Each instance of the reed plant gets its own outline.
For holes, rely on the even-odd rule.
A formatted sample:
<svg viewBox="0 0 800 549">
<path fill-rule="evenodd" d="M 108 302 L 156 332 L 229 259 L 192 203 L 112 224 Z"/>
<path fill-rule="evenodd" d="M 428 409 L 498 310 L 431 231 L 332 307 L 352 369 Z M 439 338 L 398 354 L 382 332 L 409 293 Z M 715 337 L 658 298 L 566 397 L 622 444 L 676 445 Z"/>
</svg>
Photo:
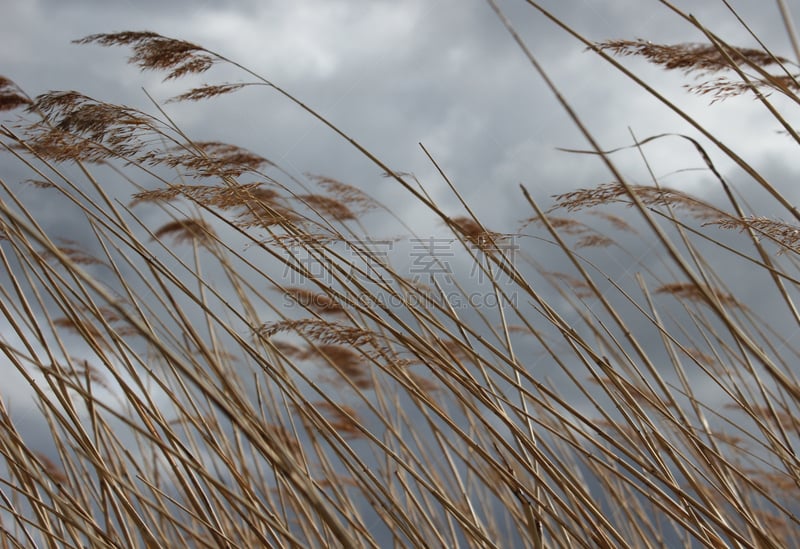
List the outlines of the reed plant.
<svg viewBox="0 0 800 549">
<path fill-rule="evenodd" d="M 485 226 L 431 152 L 421 148 L 442 179 L 426 182 L 392 168 L 301 99 L 237 62 L 199 45 L 147 31 L 88 35 L 78 43 L 128 48 L 131 63 L 175 81 L 225 66 L 240 71 L 240 80 L 192 87 L 172 102 L 204 102 L 251 87 L 279 95 L 364 155 L 388 184 L 401 186 L 445 230 L 449 254 L 361 188 L 323 174 L 299 177 L 265 156 L 229 143 L 194 140 L 170 117 L 168 104 L 145 112 L 68 91 L 30 97 L 9 78 L 0 78 L 0 106 L 10 114 L 2 129 L 3 164 L 29 174 L 24 180 L 0 179 L 2 357 L 7 387 L 25 387 L 24 395 L 3 391 L 0 400 L 0 547 L 785 547 L 800 546 L 800 484 L 797 349 L 800 219 L 788 182 L 775 181 L 628 67 L 629 56 L 695 77 L 688 90 L 718 102 L 738 94 L 755 98 L 787 140 L 800 141 L 787 110 L 800 100 L 796 63 L 767 49 L 730 45 L 689 15 L 661 1 L 705 37 L 697 44 L 657 44 L 633 38 L 593 43 L 531 0 L 531 14 L 548 18 L 604 63 L 611 65 L 686 121 L 691 133 L 632 137 L 629 146 L 648 167 L 648 145 L 669 140 L 688 142 L 718 191 L 713 200 L 663 185 L 658 177 L 635 185 L 614 160 L 618 151 L 600 145 L 494 1 L 488 2 L 584 136 L 589 147 L 569 153 L 594 155 L 603 168 L 596 181 L 540 203 L 523 183 L 517 195 L 529 211 L 514 227 Z M 80 243 L 47 231 L 35 212 L 44 199 L 84 224 Z M 743 195 L 716 166 L 720 157 L 751 181 Z M 46 425 L 51 445 L 32 444 L 25 425 Z M 615 277 L 597 257 L 615 257 L 633 276 Z M 15 415 L 14 404 L 31 397 L 38 411 L 35 418 Z M 449 188 L 451 203 L 436 203 L 427 190 L 435 184 Z M 636 242 L 648 242 L 652 253 L 645 262 L 630 256 Z M 561 258 L 542 265 L 533 251 L 542 247 Z M 769 216 L 749 206 L 770 201 Z"/>
</svg>

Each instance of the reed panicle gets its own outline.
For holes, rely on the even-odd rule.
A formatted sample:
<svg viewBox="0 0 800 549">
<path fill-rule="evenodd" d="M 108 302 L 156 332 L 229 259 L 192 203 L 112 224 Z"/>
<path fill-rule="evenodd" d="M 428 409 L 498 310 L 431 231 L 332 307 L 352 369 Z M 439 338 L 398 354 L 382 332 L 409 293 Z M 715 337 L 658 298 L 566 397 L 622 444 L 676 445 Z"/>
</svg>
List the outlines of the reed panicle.
<svg viewBox="0 0 800 549">
<path fill-rule="evenodd" d="M 723 229 L 744 231 L 751 230 L 763 238 L 768 239 L 778 244 L 779 248 L 777 253 L 781 254 L 789 252 L 800 253 L 800 227 L 783 221 L 771 219 L 763 216 L 750 216 L 741 218 L 728 217 L 708 222 L 705 224 L 718 226 Z"/>
<path fill-rule="evenodd" d="M 317 174 L 306 174 L 309 178 L 315 182 L 326 191 L 335 199 L 349 210 L 358 215 L 364 214 L 371 211 L 381 209 L 380 204 L 366 193 L 360 189 L 331 177 Z"/>
<path fill-rule="evenodd" d="M 11 111 L 21 107 L 30 105 L 32 101 L 13 81 L 0 75 L 0 111 Z"/>
<path fill-rule="evenodd" d="M 94 43 L 104 46 L 129 46 L 134 53 L 129 59 L 130 63 L 137 65 L 141 70 L 168 71 L 165 80 L 176 79 L 189 74 L 204 73 L 216 62 L 214 56 L 210 55 L 201 47 L 186 41 L 169 38 L 149 31 L 93 34 L 73 42 L 77 44 L 87 44 Z"/>
<path fill-rule="evenodd" d="M 603 51 L 609 51 L 618 56 L 639 56 L 668 70 L 679 70 L 689 73 L 712 73 L 731 69 L 732 62 L 738 65 L 754 64 L 760 66 L 768 66 L 772 64 L 789 64 L 788 60 L 781 57 L 776 57 L 762 50 L 749 48 L 730 48 L 723 52 L 713 44 L 656 44 L 642 39 L 634 40 L 617 39 L 596 43 L 593 48 Z"/>
<path fill-rule="evenodd" d="M 214 234 L 213 230 L 204 219 L 195 219 L 188 218 L 184 219 L 180 219 L 164 224 L 155 231 L 154 238 L 160 239 L 166 236 L 170 236 L 176 243 L 191 242 L 207 243 L 214 240 Z"/>
</svg>

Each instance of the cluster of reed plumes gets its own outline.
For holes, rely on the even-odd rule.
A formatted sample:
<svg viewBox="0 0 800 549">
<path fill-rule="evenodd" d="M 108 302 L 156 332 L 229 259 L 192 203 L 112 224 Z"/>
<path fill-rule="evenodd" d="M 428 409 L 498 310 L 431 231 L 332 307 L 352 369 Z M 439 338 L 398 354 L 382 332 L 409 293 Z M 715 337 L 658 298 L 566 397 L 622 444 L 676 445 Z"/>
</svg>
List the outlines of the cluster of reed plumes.
<svg viewBox="0 0 800 549">
<path fill-rule="evenodd" d="M 2 345 L 5 378 L 24 380 L 39 410 L 35 418 L 14 414 L 28 396 L 0 394 L 0 547 L 783 547 L 798 546 L 800 383 L 796 377 L 798 313 L 796 306 L 800 213 L 778 188 L 700 124 L 631 73 L 620 56 L 639 56 L 669 68 L 715 76 L 693 90 L 718 98 L 753 93 L 792 140 L 800 138 L 765 92 L 799 101 L 792 63 L 763 49 L 736 49 L 688 18 L 708 39 L 703 45 L 657 45 L 641 41 L 589 42 L 554 17 L 595 55 L 614 65 L 694 126 L 693 136 L 652 136 L 635 141 L 635 149 L 663 139 L 689 139 L 726 199 L 716 204 L 659 184 L 632 185 L 564 102 L 614 181 L 564 194 L 544 208 L 522 186 L 518 192 L 531 211 L 518 227 L 486 227 L 460 197 L 456 184 L 441 173 L 463 214 L 447 215 L 413 175 L 394 170 L 299 99 L 226 57 L 195 44 L 143 31 L 93 35 L 78 42 L 131 48 L 133 63 L 176 79 L 224 64 L 241 69 L 252 81 L 193 88 L 174 101 L 201 101 L 256 85 L 278 93 L 348 141 L 390 181 L 407 189 L 448 231 L 452 254 L 420 253 L 417 274 L 398 251 L 428 235 L 367 235 L 368 216 L 395 214 L 358 188 L 326 176 L 295 177 L 266 158 L 232 144 L 192 140 L 158 107 L 156 116 L 68 91 L 31 98 L 7 78 L 0 79 L 0 107 L 23 115 L 2 127 L 3 163 L 17 162 L 31 174 L 25 182 L 1 179 Z M 47 234 L 23 199 L 22 183 L 86 221 L 80 244 Z M 788 220 L 751 211 L 711 161 L 719 155 L 730 160 L 783 210 Z M 780 308 L 768 319 L 727 285 L 738 275 L 760 286 L 758 299 Z M 622 257 L 636 275 L 614 281 L 590 259 L 594 250 Z M 533 245 L 559 251 L 569 272 L 556 272 L 532 258 Z M 633 262 L 623 243 L 643 238 L 657 250 L 658 261 Z M 53 445 L 34 444 L 20 421 L 49 429 Z M 507 18 L 496 11 L 535 68 L 550 82 Z M 723 258 L 737 269 L 717 269 L 706 257 Z"/>
</svg>

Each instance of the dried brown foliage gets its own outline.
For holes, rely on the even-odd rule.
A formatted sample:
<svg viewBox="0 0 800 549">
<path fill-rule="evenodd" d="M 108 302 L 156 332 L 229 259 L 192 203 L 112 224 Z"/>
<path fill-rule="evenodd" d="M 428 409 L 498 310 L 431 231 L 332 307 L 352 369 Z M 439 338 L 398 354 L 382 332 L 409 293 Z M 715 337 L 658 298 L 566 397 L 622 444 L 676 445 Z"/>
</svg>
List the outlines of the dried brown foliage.
<svg viewBox="0 0 800 549">
<path fill-rule="evenodd" d="M 57 465 L 52 459 L 45 454 L 40 452 L 35 453 L 36 458 L 41 464 L 48 478 L 53 482 L 61 484 L 68 482 L 68 479 L 62 468 Z"/>
<path fill-rule="evenodd" d="M 13 110 L 23 106 L 31 105 L 31 99 L 25 95 L 19 87 L 11 80 L 0 75 L 0 112 Z"/>
<path fill-rule="evenodd" d="M 748 92 L 757 92 L 767 95 L 772 91 L 778 90 L 787 93 L 795 93 L 800 90 L 800 86 L 796 78 L 791 76 L 778 76 L 772 75 L 768 78 L 745 81 L 737 81 L 724 77 L 719 77 L 712 80 L 693 85 L 685 85 L 689 91 L 698 95 L 711 97 L 713 103 L 744 94 Z"/>
<path fill-rule="evenodd" d="M 408 376 L 415 387 L 419 389 L 423 394 L 432 395 L 438 391 L 442 390 L 442 386 L 431 380 L 428 376 L 412 372 L 408 372 Z"/>
<path fill-rule="evenodd" d="M 105 262 L 81 249 L 76 242 L 66 239 L 60 239 L 61 244 L 57 248 L 59 252 L 63 254 L 71 261 L 79 265 L 106 265 Z M 53 252 L 46 250 L 40 254 L 43 259 L 47 261 L 56 261 L 57 257 Z"/>
<path fill-rule="evenodd" d="M 615 241 L 609 237 L 599 234 L 592 234 L 590 235 L 586 235 L 578 239 L 575 244 L 575 248 L 603 247 L 607 247 L 615 244 Z"/>
<path fill-rule="evenodd" d="M 691 301 L 707 302 L 709 294 L 724 305 L 740 305 L 735 297 L 719 290 L 691 283 L 676 283 L 664 284 L 654 291 L 660 294 L 669 294 L 679 299 L 683 299 Z"/>
<path fill-rule="evenodd" d="M 37 179 L 26 179 L 23 183 L 30 185 L 37 188 L 43 189 L 47 189 L 56 187 L 56 185 L 51 182 L 46 181 Z"/>
<path fill-rule="evenodd" d="M 762 237 L 774 241 L 780 246 L 778 254 L 790 252 L 800 253 L 800 226 L 761 216 L 753 216 L 742 218 L 727 217 L 706 223 L 706 225 L 714 225 L 723 229 L 744 231 L 753 230 Z"/>
<path fill-rule="evenodd" d="M 298 320 L 288 320 L 269 323 L 259 327 L 256 333 L 262 337 L 269 338 L 281 332 L 292 332 L 317 342 L 327 344 L 345 344 L 353 346 L 361 346 L 367 344 L 374 344 L 378 338 L 374 332 L 336 322 L 330 322 L 318 319 L 300 319 Z"/>
<path fill-rule="evenodd" d="M 513 235 L 504 234 L 491 231 L 484 229 L 478 222 L 471 218 L 460 216 L 450 220 L 454 227 L 466 241 L 480 250 L 489 253 L 505 249 L 504 243 Z"/>
<path fill-rule="evenodd" d="M 715 361 L 714 357 L 698 349 L 694 348 L 686 349 L 688 355 L 694 360 L 698 362 L 699 364 L 709 366 L 713 365 Z"/>
<path fill-rule="evenodd" d="M 166 236 L 170 236 L 176 243 L 196 242 L 200 244 L 207 244 L 213 241 L 215 237 L 215 233 L 205 220 L 199 219 L 186 218 L 172 221 L 165 224 L 158 228 L 154 233 L 154 238 L 160 239 Z"/>
<path fill-rule="evenodd" d="M 631 190 L 642 203 L 648 206 L 658 206 L 678 209 L 689 212 L 695 218 L 703 220 L 717 219 L 721 216 L 728 216 L 725 212 L 714 206 L 696 197 L 678 190 L 648 186 L 631 186 Z M 632 207 L 633 203 L 627 190 L 621 183 L 606 183 L 593 188 L 581 189 L 554 196 L 555 204 L 550 210 L 563 209 L 573 212 L 589 208 L 616 203 L 622 203 Z M 567 219 L 573 225 L 577 223 Z"/>
<path fill-rule="evenodd" d="M 246 86 L 246 84 L 240 83 L 230 83 L 232 84 L 210 85 L 206 85 L 198 87 L 170 99 L 168 102 L 197 101 L 231 93 L 240 89 Z"/>
<path fill-rule="evenodd" d="M 128 61 L 143 70 L 168 71 L 165 80 L 174 79 L 190 74 L 204 73 L 214 64 L 215 59 L 201 47 L 186 41 L 165 37 L 153 32 L 146 31 L 129 32 L 93 34 L 73 42 L 79 44 L 88 44 L 93 43 L 105 46 L 128 46 L 133 50 L 133 54 Z"/>
<path fill-rule="evenodd" d="M 299 195 L 297 198 L 314 211 L 324 218 L 329 218 L 340 222 L 343 221 L 356 219 L 355 213 L 349 208 L 347 204 L 335 198 L 317 194 L 308 194 L 304 195 Z"/>
<path fill-rule="evenodd" d="M 339 373 L 347 378 L 359 389 L 370 389 L 373 385 L 372 378 L 368 369 L 368 365 L 360 354 L 351 348 L 338 344 L 320 344 L 310 349 L 309 354 L 323 359 L 325 364 L 332 365 Z"/>
<path fill-rule="evenodd" d="M 288 342 L 275 340 L 271 340 L 270 342 L 279 352 L 288 357 L 293 358 L 299 358 L 303 356 L 306 351 L 302 348 L 294 344 Z"/>
<path fill-rule="evenodd" d="M 26 137 L 25 146 L 33 150 L 42 157 L 58 162 L 77 160 L 88 162 L 102 162 L 112 158 L 135 159 L 146 150 L 145 143 L 152 134 L 161 134 L 160 124 L 153 118 L 135 109 L 99 101 L 74 91 L 52 92 L 36 97 L 26 110 L 44 116 L 43 121 L 33 123 L 25 128 Z"/>
<path fill-rule="evenodd" d="M 115 129 L 126 129 L 129 133 L 125 134 L 125 140 L 138 130 L 150 127 L 153 121 L 148 117 L 135 110 L 112 104 L 101 102 L 74 91 L 66 92 L 51 92 L 37 97 L 28 110 L 41 113 L 60 130 L 65 132 L 84 135 L 95 141 L 101 142 Z"/>
<path fill-rule="evenodd" d="M 303 233 L 279 234 L 274 234 L 267 238 L 261 240 L 261 243 L 267 245 L 277 244 L 282 247 L 290 247 L 307 249 L 322 248 L 329 245 L 340 242 L 348 242 L 343 235 L 336 234 L 316 233 L 307 232 Z"/>
<path fill-rule="evenodd" d="M 613 239 L 601 233 L 577 219 L 551 215 L 547 215 L 546 222 L 542 217 L 538 216 L 531 217 L 526 219 L 521 222 L 521 231 L 530 226 L 534 225 L 544 227 L 548 224 L 561 233 L 579 237 L 575 241 L 574 246 L 576 249 L 592 247 L 606 247 L 616 244 Z"/>
<path fill-rule="evenodd" d="M 623 219 L 620 216 L 601 211 L 592 211 L 591 214 L 607 221 L 617 230 L 627 232 L 634 234 L 638 234 L 635 228 Z"/>
<path fill-rule="evenodd" d="M 687 73 L 695 73 L 700 77 L 733 69 L 734 67 L 763 69 L 772 65 L 778 65 L 786 71 L 791 62 L 785 58 L 774 55 L 767 51 L 750 48 L 739 48 L 710 44 L 676 44 L 672 45 L 656 44 L 639 39 L 634 41 L 628 40 L 614 40 L 594 44 L 593 49 L 607 51 L 619 56 L 638 56 L 667 69 L 681 70 Z M 749 92 L 780 91 L 790 96 L 794 95 L 800 88 L 796 75 L 786 74 L 770 74 L 760 70 L 746 80 L 732 79 L 727 76 L 719 76 L 699 84 L 685 85 L 690 92 L 711 97 L 712 103 Z"/>
<path fill-rule="evenodd" d="M 380 207 L 376 201 L 362 190 L 358 188 L 333 178 L 327 176 L 314 174 L 305 174 L 314 181 L 340 203 L 346 205 L 347 209 L 358 215 L 377 209 Z"/>
<path fill-rule="evenodd" d="M 719 48 L 712 44 L 689 43 L 685 44 L 655 44 L 649 41 L 639 39 L 637 40 L 612 40 L 596 43 L 593 48 L 603 51 L 608 51 L 616 55 L 627 56 L 640 56 L 669 70 L 680 70 L 687 72 L 711 73 L 731 69 L 731 63 Z M 751 63 L 758 66 L 768 66 L 772 64 L 787 64 L 788 60 L 781 57 L 775 57 L 764 51 L 750 48 L 729 48 L 726 52 L 732 61 L 739 66 Z"/>
<path fill-rule="evenodd" d="M 257 171 L 272 164 L 269 160 L 237 146 L 225 143 L 215 142 L 197 142 L 187 146 L 173 147 L 163 152 L 155 150 L 142 155 L 141 160 L 152 166 L 163 165 L 173 168 L 185 168 L 189 176 L 196 178 L 206 178 L 211 177 L 228 178 L 237 177 L 246 172 Z"/>
<path fill-rule="evenodd" d="M 89 321 L 77 318 L 71 318 L 61 317 L 53 320 L 53 325 L 60 328 L 64 328 L 83 336 L 92 341 L 107 347 L 107 342 L 101 330 Z"/>
<path fill-rule="evenodd" d="M 175 185 L 165 188 L 139 192 L 133 195 L 132 205 L 151 202 L 169 201 L 184 198 L 194 201 L 205 207 L 236 211 L 237 225 L 244 228 L 255 227 L 267 227 L 301 220 L 299 216 L 293 211 L 282 204 L 276 191 L 266 188 L 260 183 L 247 183 L 221 186 L 209 185 Z"/>
<path fill-rule="evenodd" d="M 440 341 L 441 346 L 447 351 L 447 353 L 459 360 L 465 359 L 470 356 L 470 352 L 469 347 L 464 344 L 466 343 L 453 339 Z"/>
<path fill-rule="evenodd" d="M 594 232 L 591 228 L 577 219 L 547 215 L 547 222 L 557 230 L 565 234 L 576 236 L 580 236 Z M 543 218 L 539 216 L 535 216 L 526 219 L 521 222 L 521 229 L 534 225 L 544 226 L 545 222 Z"/>
</svg>

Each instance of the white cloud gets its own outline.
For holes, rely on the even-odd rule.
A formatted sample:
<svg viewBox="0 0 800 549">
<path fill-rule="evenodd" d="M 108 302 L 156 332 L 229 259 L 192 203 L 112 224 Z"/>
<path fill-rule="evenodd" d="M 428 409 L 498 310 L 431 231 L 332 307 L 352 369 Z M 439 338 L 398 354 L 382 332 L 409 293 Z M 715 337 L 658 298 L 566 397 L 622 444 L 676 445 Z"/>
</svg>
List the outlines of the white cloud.
<svg viewBox="0 0 800 549">
<path fill-rule="evenodd" d="M 292 79 L 307 78 L 317 80 L 333 77 L 344 68 L 354 68 L 391 53 L 395 49 L 408 49 L 420 10 L 418 2 L 384 2 L 366 3 L 356 8 L 352 2 L 311 1 L 261 5 L 249 11 L 233 9 L 198 11 L 181 26 L 206 46 L 234 59 L 244 60 L 255 68 L 268 68 Z"/>
</svg>

